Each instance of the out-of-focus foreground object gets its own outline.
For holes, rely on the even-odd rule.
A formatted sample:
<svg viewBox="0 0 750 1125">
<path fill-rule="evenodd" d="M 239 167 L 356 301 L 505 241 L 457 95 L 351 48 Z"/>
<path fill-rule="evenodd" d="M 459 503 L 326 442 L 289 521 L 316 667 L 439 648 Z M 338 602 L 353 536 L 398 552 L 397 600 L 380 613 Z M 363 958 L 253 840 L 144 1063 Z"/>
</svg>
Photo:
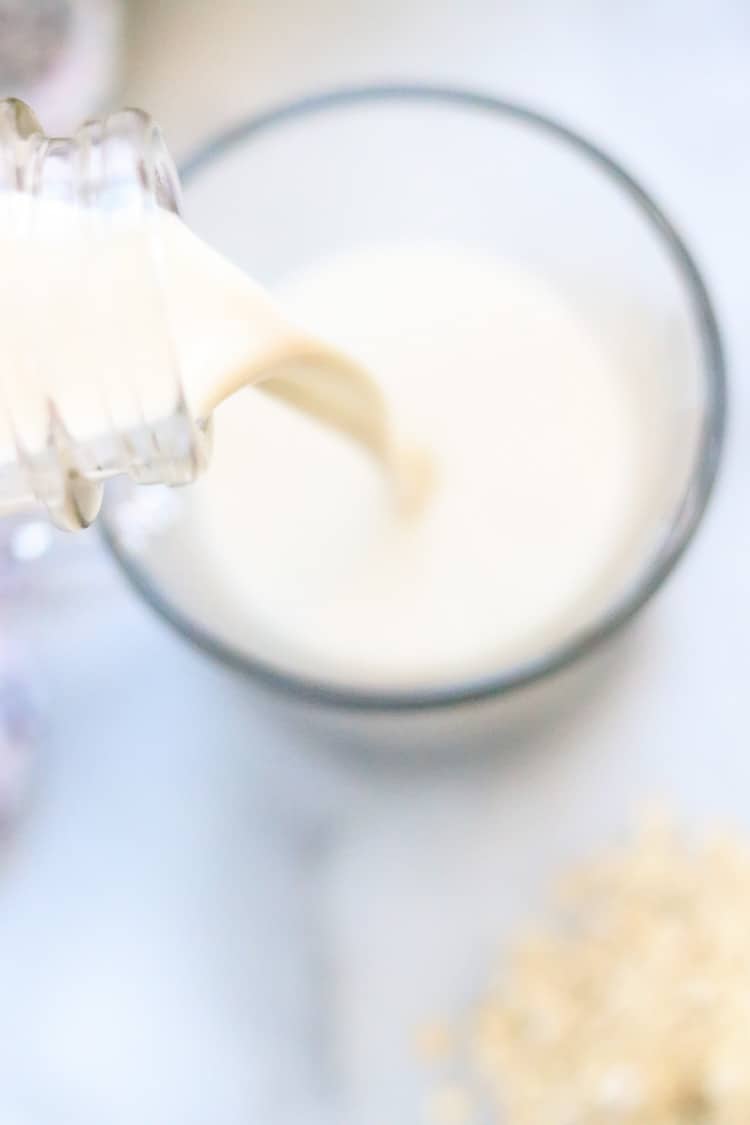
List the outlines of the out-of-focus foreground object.
<svg viewBox="0 0 750 1125">
<path fill-rule="evenodd" d="M 123 10 L 121 0 L 0 0 L 0 94 L 20 97 L 33 104 L 46 128 L 54 132 L 68 129 L 90 113 L 106 104 L 119 79 L 122 40 Z"/>
</svg>

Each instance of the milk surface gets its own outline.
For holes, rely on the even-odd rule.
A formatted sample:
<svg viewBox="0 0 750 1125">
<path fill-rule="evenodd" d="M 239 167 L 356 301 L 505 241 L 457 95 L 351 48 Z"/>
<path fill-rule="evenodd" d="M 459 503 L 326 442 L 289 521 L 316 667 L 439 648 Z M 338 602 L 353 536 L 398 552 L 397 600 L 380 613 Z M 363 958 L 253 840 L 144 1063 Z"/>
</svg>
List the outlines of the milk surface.
<svg viewBox="0 0 750 1125">
<path fill-rule="evenodd" d="M 214 457 L 207 474 L 186 496 L 180 535 L 192 606 L 204 621 L 224 606 L 220 632 L 251 652 L 299 674 L 360 686 L 433 686 L 497 672 L 559 644 L 602 607 L 632 569 L 651 516 L 649 484 L 643 465 L 643 429 L 647 408 L 628 376 L 598 345 L 588 327 L 544 280 L 477 252 L 451 246 L 409 245 L 366 249 L 313 265 L 284 284 L 275 296 L 291 320 L 331 342 L 375 373 L 396 425 L 429 448 L 435 472 L 432 493 L 418 517 L 405 519 L 394 506 L 382 471 L 352 443 L 251 388 L 235 396 L 216 412 Z"/>
</svg>

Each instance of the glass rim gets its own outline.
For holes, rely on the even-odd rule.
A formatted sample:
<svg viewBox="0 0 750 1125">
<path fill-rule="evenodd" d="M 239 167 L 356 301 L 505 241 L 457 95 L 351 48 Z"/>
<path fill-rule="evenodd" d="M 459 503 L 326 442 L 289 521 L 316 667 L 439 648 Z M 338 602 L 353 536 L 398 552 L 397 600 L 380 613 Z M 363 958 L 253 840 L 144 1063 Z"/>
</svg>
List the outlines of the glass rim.
<svg viewBox="0 0 750 1125">
<path fill-rule="evenodd" d="M 246 653 L 224 641 L 174 607 L 149 578 L 147 569 L 121 548 L 105 516 L 101 523 L 104 541 L 133 587 L 164 620 L 202 651 L 262 685 L 299 700 L 341 710 L 385 713 L 430 711 L 507 695 L 551 677 L 593 651 L 632 620 L 663 584 L 689 545 L 704 515 L 716 479 L 725 432 L 727 408 L 726 366 L 720 330 L 708 289 L 689 249 L 669 218 L 650 193 L 603 149 L 552 117 L 524 105 L 473 90 L 456 87 L 416 84 L 379 84 L 338 88 L 289 101 L 240 121 L 201 144 L 179 167 L 184 186 L 201 170 L 238 145 L 286 123 L 334 110 L 375 103 L 420 103 L 488 114 L 514 120 L 568 145 L 608 178 L 628 196 L 662 243 L 688 292 L 701 347 L 703 383 L 706 390 L 699 445 L 687 486 L 674 511 L 659 547 L 640 575 L 599 618 L 547 652 L 499 672 L 441 685 L 405 689 L 352 686 L 298 674 Z"/>
</svg>

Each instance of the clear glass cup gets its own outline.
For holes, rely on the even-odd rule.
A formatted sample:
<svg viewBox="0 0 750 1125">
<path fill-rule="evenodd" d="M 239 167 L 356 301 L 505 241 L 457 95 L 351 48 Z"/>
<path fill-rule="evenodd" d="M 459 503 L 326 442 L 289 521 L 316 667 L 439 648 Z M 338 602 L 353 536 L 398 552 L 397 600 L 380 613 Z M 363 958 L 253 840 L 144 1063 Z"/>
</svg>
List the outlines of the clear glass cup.
<svg viewBox="0 0 750 1125">
<path fill-rule="evenodd" d="M 355 245 L 398 240 L 445 240 L 478 246 L 546 275 L 586 318 L 606 348 L 630 360 L 634 379 L 655 368 L 672 386 L 677 439 L 670 451 L 669 471 L 654 482 L 660 498 L 647 545 L 606 607 L 578 624 L 561 643 L 518 666 L 498 667 L 492 675 L 415 691 L 376 690 L 312 680 L 268 660 L 251 635 L 239 637 L 225 622 L 198 608 L 180 586 L 184 552 L 178 537 L 165 533 L 179 513 L 180 494 L 118 488 L 105 506 L 106 540 L 137 590 L 167 621 L 204 650 L 259 683 L 281 691 L 310 729 L 310 716 L 378 746 L 466 745 L 475 726 L 496 741 L 499 721 L 517 725 L 546 712 L 548 701 L 571 698 L 572 685 L 604 670 L 601 646 L 638 613 L 667 577 L 696 530 L 710 494 L 722 445 L 726 391 L 720 334 L 705 285 L 685 243 L 652 197 L 606 153 L 555 121 L 525 108 L 471 92 L 425 87 L 375 87 L 334 92 L 293 103 L 241 123 L 210 141 L 182 167 L 187 223 L 268 287 L 302 264 Z M 666 429 L 656 417 L 644 449 L 662 464 Z M 638 316 L 638 340 L 627 330 Z"/>
</svg>

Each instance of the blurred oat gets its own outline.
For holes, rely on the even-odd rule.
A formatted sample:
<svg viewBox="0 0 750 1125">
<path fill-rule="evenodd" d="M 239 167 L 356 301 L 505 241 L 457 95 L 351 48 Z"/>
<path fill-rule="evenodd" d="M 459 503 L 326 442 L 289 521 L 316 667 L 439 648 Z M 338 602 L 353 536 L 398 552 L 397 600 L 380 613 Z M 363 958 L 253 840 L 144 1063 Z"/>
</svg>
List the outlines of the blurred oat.
<svg viewBox="0 0 750 1125">
<path fill-rule="evenodd" d="M 750 846 L 724 831 L 695 842 L 685 839 L 664 814 L 650 811 L 631 842 L 602 854 L 565 880 L 563 913 L 547 928 L 519 939 L 498 982 L 491 985 L 476 1012 L 467 1041 L 458 1044 L 491 1100 L 495 1120 L 520 1125 L 747 1125 L 750 1115 Z"/>
</svg>

